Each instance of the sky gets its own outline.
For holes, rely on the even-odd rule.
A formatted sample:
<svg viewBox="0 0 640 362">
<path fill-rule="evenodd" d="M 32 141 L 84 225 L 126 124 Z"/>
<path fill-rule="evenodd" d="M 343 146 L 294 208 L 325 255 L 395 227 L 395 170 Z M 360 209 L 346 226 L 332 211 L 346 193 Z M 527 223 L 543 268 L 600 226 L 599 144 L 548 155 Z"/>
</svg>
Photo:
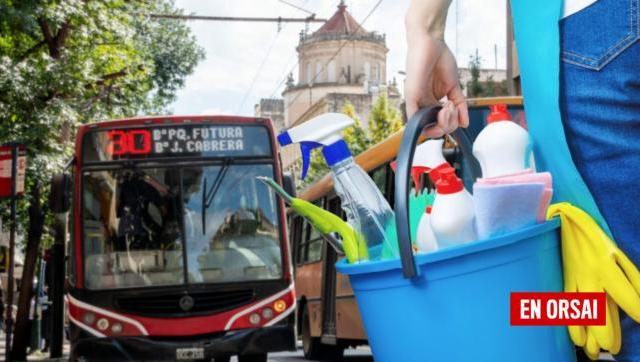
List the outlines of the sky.
<svg viewBox="0 0 640 362">
<path fill-rule="evenodd" d="M 189 25 L 206 55 L 186 81 L 185 87 L 178 92 L 176 101 L 169 107 L 174 113 L 186 115 L 215 114 L 253 115 L 255 105 L 261 98 L 280 97 L 287 74 L 292 71 L 297 82 L 297 57 L 295 48 L 298 43 L 299 34 L 305 27 L 305 23 L 284 23 L 279 32 L 277 23 L 190 21 Z M 477 48 L 484 67 L 494 68 L 496 60 L 494 48 L 497 44 L 497 64 L 499 68 L 506 68 L 506 0 L 453 0 L 449 10 L 445 40 L 456 56 L 460 67 L 466 66 Z M 410 0 L 383 0 L 363 24 L 364 29 L 385 34 L 389 52 L 387 56 L 387 76 L 389 81 L 395 77 L 401 84 L 404 78 L 398 72 L 404 70 L 406 51 L 406 41 L 404 31 L 404 15 Z M 177 0 L 175 5 L 189 14 L 216 16 L 270 17 L 305 17 L 309 14 L 277 0 Z M 315 13 L 317 18 L 328 18 L 336 11 L 339 0 L 284 0 Z M 357 21 L 362 22 L 376 4 L 377 0 L 347 0 L 348 10 Z M 320 27 L 321 23 L 311 23 L 308 30 L 313 31 Z"/>
</svg>

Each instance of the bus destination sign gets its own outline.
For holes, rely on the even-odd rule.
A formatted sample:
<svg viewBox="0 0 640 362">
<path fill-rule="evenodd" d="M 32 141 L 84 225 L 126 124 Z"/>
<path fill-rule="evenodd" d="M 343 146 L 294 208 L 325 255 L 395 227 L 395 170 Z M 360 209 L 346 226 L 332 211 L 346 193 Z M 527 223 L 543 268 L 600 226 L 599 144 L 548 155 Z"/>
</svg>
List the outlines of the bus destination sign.
<svg viewBox="0 0 640 362">
<path fill-rule="evenodd" d="M 154 152 L 161 154 L 168 152 L 171 153 L 186 153 L 217 151 L 240 151 L 244 150 L 244 144 L 243 127 L 193 127 L 190 129 L 182 127 L 183 128 L 170 128 L 156 129 L 152 131 L 152 139 L 154 146 Z"/>
<path fill-rule="evenodd" d="M 134 158 L 182 157 L 193 156 L 216 157 L 251 156 L 261 157 L 269 156 L 271 152 L 270 138 L 267 130 L 264 126 L 210 125 L 183 125 L 179 126 L 158 126 L 146 128 L 116 129 L 103 131 L 99 130 L 88 133 L 84 142 L 84 161 L 107 161 Z"/>
</svg>

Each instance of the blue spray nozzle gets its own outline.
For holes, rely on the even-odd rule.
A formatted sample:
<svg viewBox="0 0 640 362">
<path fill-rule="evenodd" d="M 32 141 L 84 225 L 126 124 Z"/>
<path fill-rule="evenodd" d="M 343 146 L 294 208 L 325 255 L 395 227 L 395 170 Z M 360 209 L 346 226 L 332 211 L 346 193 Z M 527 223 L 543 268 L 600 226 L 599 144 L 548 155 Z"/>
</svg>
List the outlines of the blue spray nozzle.
<svg viewBox="0 0 640 362">
<path fill-rule="evenodd" d="M 293 143 L 291 137 L 288 132 L 282 132 L 277 138 L 278 142 L 281 146 L 285 146 Z"/>
<path fill-rule="evenodd" d="M 324 146 L 323 144 L 316 142 L 308 141 L 300 142 L 300 148 L 302 155 L 302 163 L 303 161 L 302 170 L 302 174 L 301 179 L 305 179 L 308 169 L 310 165 L 311 151 L 316 148 Z"/>
</svg>

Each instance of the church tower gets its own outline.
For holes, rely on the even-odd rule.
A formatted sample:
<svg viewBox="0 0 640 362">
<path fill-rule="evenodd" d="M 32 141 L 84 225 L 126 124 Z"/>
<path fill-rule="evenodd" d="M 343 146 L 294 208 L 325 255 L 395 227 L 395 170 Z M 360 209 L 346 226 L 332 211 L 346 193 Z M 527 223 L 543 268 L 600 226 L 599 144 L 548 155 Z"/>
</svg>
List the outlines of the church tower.
<svg viewBox="0 0 640 362">
<path fill-rule="evenodd" d="M 310 34 L 301 32 L 297 49 L 299 62 L 297 81 L 290 79 L 283 94 L 284 102 L 284 126 L 287 128 L 305 121 L 320 113 L 329 112 L 340 112 L 345 102 L 351 102 L 365 122 L 372 102 L 381 91 L 388 91 L 390 98 L 400 98 L 395 86 L 387 90 L 386 71 L 386 57 L 388 50 L 386 46 L 385 36 L 374 31 L 369 32 L 360 25 L 347 10 L 343 0 L 333 15 L 322 27 Z"/>
</svg>

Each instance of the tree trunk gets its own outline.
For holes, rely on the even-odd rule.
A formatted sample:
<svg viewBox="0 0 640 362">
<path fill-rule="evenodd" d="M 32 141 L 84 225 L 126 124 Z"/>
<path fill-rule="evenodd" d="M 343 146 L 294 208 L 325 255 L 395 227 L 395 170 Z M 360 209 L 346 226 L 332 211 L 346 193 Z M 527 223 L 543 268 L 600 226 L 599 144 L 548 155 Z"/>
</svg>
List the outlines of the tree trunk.
<svg viewBox="0 0 640 362">
<path fill-rule="evenodd" d="M 26 354 L 30 341 L 29 337 L 31 328 L 29 321 L 30 302 L 33 295 L 33 280 L 36 268 L 40 243 L 43 232 L 44 222 L 44 214 L 40 197 L 40 184 L 35 184 L 31 191 L 31 199 L 28 211 L 29 217 L 29 227 L 27 235 L 27 244 L 23 269 L 23 274 L 21 280 L 17 314 L 11 354 L 11 360 L 26 361 Z"/>
</svg>

